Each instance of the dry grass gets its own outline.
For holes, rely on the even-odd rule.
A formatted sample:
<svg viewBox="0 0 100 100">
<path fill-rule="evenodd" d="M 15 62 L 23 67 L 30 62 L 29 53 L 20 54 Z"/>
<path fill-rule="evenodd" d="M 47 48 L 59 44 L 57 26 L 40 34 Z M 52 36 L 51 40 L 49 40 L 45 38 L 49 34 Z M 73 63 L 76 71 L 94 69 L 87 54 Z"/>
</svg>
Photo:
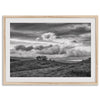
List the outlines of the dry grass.
<svg viewBox="0 0 100 100">
<path fill-rule="evenodd" d="M 47 61 L 39 61 L 35 59 L 27 59 L 19 58 L 21 59 L 15 58 L 11 58 L 10 72 L 11 77 L 90 77 L 91 75 L 91 64 L 90 59 L 85 60 L 80 62 L 74 63 L 64 63 L 53 61 L 45 60 Z"/>
</svg>

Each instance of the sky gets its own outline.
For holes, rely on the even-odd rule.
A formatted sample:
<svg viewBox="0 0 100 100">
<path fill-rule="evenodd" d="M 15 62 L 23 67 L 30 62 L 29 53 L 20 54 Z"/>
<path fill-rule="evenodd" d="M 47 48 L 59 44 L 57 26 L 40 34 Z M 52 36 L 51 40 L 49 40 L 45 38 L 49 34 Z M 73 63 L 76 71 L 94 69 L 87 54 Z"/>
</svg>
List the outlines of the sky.
<svg viewBox="0 0 100 100">
<path fill-rule="evenodd" d="M 59 59 L 73 57 L 90 57 L 91 55 L 91 24 L 89 23 L 10 23 L 10 44 L 11 56 L 26 57 L 35 57 L 39 55 L 44 55 L 48 57 L 49 58 Z"/>
</svg>

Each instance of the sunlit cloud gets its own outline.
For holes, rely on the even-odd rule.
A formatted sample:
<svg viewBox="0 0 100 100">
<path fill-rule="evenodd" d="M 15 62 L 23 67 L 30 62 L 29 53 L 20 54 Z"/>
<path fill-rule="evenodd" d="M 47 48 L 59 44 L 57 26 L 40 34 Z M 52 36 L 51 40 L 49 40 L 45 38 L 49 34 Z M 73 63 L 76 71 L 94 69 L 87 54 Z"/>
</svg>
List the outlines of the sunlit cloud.
<svg viewBox="0 0 100 100">
<path fill-rule="evenodd" d="M 47 33 L 45 33 L 41 36 L 43 40 L 47 40 L 48 42 L 48 40 L 52 41 L 56 39 L 56 37 L 55 33 L 49 32 Z"/>
</svg>

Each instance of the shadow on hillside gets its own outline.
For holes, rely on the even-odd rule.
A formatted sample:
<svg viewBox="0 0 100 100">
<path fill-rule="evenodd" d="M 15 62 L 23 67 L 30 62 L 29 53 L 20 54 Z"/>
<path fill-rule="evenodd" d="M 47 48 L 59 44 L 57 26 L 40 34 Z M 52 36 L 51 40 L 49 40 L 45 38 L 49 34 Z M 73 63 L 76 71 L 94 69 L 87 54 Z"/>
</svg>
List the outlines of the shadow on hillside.
<svg viewBox="0 0 100 100">
<path fill-rule="evenodd" d="M 28 58 L 25 58 L 11 57 L 10 62 L 11 62 L 10 65 L 10 76 L 13 77 L 91 77 L 91 58 L 84 60 L 80 62 L 74 63 L 63 63 L 54 61 L 54 60 L 49 59 L 48 60 L 46 56 L 40 56 L 36 57 L 36 59 L 30 58 L 32 59 Z"/>
</svg>

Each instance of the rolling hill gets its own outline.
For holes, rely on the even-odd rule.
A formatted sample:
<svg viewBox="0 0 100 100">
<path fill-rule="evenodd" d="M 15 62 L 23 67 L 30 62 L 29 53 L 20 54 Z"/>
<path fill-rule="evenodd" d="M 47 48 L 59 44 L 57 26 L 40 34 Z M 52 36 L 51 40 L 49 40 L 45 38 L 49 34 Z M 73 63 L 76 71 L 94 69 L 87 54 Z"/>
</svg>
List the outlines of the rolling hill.
<svg viewBox="0 0 100 100">
<path fill-rule="evenodd" d="M 10 76 L 13 77 L 91 77 L 91 60 L 90 58 L 79 62 L 73 63 L 65 63 L 59 62 L 52 60 L 39 60 L 31 58 L 25 58 L 11 57 L 10 62 Z"/>
</svg>

